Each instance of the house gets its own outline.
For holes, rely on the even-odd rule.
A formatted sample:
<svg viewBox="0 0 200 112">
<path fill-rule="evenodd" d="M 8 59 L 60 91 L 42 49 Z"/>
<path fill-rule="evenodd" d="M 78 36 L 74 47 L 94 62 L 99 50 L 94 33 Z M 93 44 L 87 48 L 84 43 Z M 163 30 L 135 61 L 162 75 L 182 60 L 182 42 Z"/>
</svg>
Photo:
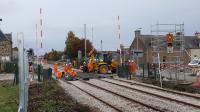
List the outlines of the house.
<svg viewBox="0 0 200 112">
<path fill-rule="evenodd" d="M 14 60 L 18 60 L 18 49 L 19 48 L 15 47 L 13 48 L 12 49 L 12 59 Z"/>
<path fill-rule="evenodd" d="M 191 58 L 196 57 L 194 56 L 200 57 L 200 38 L 199 33 L 196 33 L 197 34 L 193 36 L 183 36 L 183 44 L 184 49 L 180 52 L 167 53 L 167 45 L 164 41 L 160 46 L 161 48 L 159 52 L 161 62 L 175 62 L 179 59 L 176 58 L 168 58 L 171 57 L 178 57 L 178 55 L 181 56 L 180 60 L 181 59 L 184 64 L 185 62 L 185 64 L 190 62 Z M 147 35 L 141 34 L 141 31 L 136 29 L 134 39 L 129 49 L 130 53 L 134 54 L 133 55 L 134 60 L 139 64 L 153 63 L 155 60 L 155 56 L 153 56 L 153 50 L 154 46 L 152 44 L 152 38 L 156 36 L 154 35 Z M 176 47 L 179 46 L 180 48 L 180 44 L 176 43 L 174 43 L 174 51 L 179 49 Z M 163 40 L 165 39 L 165 35 L 159 35 Z M 177 38 L 180 34 L 177 33 L 174 37 Z M 141 56 L 135 56 L 134 53 L 138 55 L 139 54 Z M 197 35 L 198 34 L 198 37 Z M 138 54 L 137 53 L 138 51 Z M 180 54 L 181 53 L 183 54 Z"/>
<path fill-rule="evenodd" d="M 0 29 L 0 62 L 11 61 L 12 57 L 12 33 L 6 34 L 4 34 Z"/>
</svg>

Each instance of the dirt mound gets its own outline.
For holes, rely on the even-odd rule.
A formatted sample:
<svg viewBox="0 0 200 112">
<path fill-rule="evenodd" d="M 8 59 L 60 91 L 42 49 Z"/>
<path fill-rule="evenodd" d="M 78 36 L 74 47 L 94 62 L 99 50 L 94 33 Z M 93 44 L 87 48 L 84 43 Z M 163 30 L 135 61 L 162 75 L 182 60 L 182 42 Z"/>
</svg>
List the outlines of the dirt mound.
<svg viewBox="0 0 200 112">
<path fill-rule="evenodd" d="M 67 94 L 64 91 L 57 83 L 56 81 L 52 81 L 50 82 L 46 82 L 38 84 L 34 84 L 30 85 L 29 90 L 29 97 L 28 112 L 90 112 L 92 111 L 88 106 L 84 105 L 78 103 L 74 100 Z"/>
</svg>

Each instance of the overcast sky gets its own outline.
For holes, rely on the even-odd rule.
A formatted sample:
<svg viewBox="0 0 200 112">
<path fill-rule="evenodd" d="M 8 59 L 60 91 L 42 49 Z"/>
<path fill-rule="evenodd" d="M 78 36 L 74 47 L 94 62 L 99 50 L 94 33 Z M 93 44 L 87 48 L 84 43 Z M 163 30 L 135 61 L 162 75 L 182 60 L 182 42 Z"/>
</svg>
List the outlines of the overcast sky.
<svg viewBox="0 0 200 112">
<path fill-rule="evenodd" d="M 121 33 L 121 37 L 123 45 L 129 46 L 134 38 L 134 31 L 138 28 L 142 28 L 142 34 L 150 34 L 150 25 L 158 23 L 175 23 L 179 24 L 184 22 L 185 26 L 185 35 L 194 35 L 194 32 L 200 31 L 200 18 L 199 14 L 200 8 L 200 0 L 0 0 L 0 16 L 3 20 L 0 27 L 4 33 L 13 32 L 14 47 L 16 44 L 17 32 L 24 32 L 25 38 L 25 47 L 30 48 L 30 47 L 35 48 L 36 44 L 36 31 L 35 25 L 39 23 L 39 9 L 42 8 L 43 10 L 43 24 L 44 40 L 43 38 L 44 51 L 48 51 L 53 48 L 57 50 L 63 50 L 65 45 L 64 43 L 66 39 L 67 32 L 71 30 L 75 32 L 78 37 L 83 37 L 83 25 L 87 23 L 87 37 L 91 40 L 91 33 L 92 25 L 94 28 L 94 45 L 96 49 L 100 49 L 100 40 L 103 40 L 103 50 L 116 50 L 118 46 L 117 29 L 117 16 L 120 15 Z"/>
</svg>

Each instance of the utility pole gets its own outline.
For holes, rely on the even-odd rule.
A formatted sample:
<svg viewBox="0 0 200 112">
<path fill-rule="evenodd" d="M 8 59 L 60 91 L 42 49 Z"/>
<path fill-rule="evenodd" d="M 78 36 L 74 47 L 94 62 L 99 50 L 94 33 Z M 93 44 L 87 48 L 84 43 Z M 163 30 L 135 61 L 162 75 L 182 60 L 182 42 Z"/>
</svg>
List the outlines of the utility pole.
<svg viewBox="0 0 200 112">
<path fill-rule="evenodd" d="M 92 43 L 94 47 L 93 35 L 93 25 L 92 27 Z"/>
<path fill-rule="evenodd" d="M 85 44 L 85 61 L 86 63 L 87 58 L 86 49 L 87 51 L 86 44 L 87 44 L 86 41 L 86 24 L 84 24 L 84 32 Z"/>
<path fill-rule="evenodd" d="M 119 15 L 118 18 L 118 32 L 119 44 L 120 56 L 120 64 L 122 64 L 122 58 L 121 53 L 122 55 L 121 50 L 121 41 L 120 28 Z"/>
<path fill-rule="evenodd" d="M 102 39 L 101 42 L 101 51 L 103 51 L 102 46 Z"/>
</svg>

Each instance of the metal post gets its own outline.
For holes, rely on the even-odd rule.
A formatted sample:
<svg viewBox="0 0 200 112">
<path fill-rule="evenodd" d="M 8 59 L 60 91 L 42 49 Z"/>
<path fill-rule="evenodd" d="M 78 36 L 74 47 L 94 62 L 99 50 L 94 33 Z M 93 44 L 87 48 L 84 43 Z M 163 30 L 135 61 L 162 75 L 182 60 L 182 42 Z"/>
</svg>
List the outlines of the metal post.
<svg viewBox="0 0 200 112">
<path fill-rule="evenodd" d="M 120 64 L 122 64 L 122 58 L 121 53 L 122 55 L 121 50 L 121 39 L 120 28 L 119 15 L 118 18 L 118 32 L 119 44 L 120 56 Z"/>
<path fill-rule="evenodd" d="M 160 78 L 160 85 L 162 89 L 162 75 L 160 69 L 160 57 L 158 52 L 158 65 L 159 69 L 158 67 Z"/>
<path fill-rule="evenodd" d="M 19 59 L 18 63 L 19 71 L 19 91 L 20 89 L 19 94 L 20 94 L 19 97 L 19 105 L 18 112 L 27 112 L 28 100 L 28 59 L 27 54 L 28 53 L 24 52 L 24 40 L 23 33 L 20 33 L 20 35 L 21 39 L 18 39 L 18 48 L 19 50 L 18 55 Z"/>
<path fill-rule="evenodd" d="M 101 42 L 101 51 L 103 51 L 102 44 L 102 39 Z"/>
<path fill-rule="evenodd" d="M 92 27 L 92 43 L 94 47 L 93 35 L 93 25 Z"/>
<path fill-rule="evenodd" d="M 87 55 L 86 52 L 87 48 L 86 43 L 87 45 L 86 40 L 86 24 L 84 24 L 84 32 L 85 44 L 85 63 L 87 59 Z"/>
</svg>

